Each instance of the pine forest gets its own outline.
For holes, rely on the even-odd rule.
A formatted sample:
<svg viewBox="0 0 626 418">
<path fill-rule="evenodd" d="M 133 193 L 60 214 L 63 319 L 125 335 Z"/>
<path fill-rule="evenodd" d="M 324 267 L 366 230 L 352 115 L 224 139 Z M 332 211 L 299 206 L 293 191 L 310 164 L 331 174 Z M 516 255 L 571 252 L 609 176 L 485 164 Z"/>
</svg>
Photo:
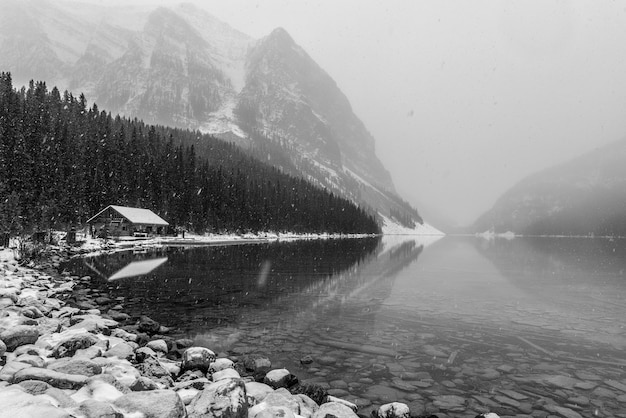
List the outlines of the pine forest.
<svg viewBox="0 0 626 418">
<path fill-rule="evenodd" d="M 234 145 L 198 132 L 148 125 L 136 119 L 128 119 L 99 110 L 96 104 L 89 107 L 84 96 L 76 97 L 67 92 L 61 93 L 56 87 L 49 90 L 44 82 L 31 82 L 27 88 L 15 89 L 9 72 L 0 75 L 0 232 L 18 234 L 53 228 L 62 229 L 80 225 L 109 204 L 148 208 L 159 214 L 174 227 L 196 232 L 249 232 L 270 231 L 352 233 L 379 233 L 380 227 L 372 214 L 349 201 L 261 162 Z"/>
</svg>

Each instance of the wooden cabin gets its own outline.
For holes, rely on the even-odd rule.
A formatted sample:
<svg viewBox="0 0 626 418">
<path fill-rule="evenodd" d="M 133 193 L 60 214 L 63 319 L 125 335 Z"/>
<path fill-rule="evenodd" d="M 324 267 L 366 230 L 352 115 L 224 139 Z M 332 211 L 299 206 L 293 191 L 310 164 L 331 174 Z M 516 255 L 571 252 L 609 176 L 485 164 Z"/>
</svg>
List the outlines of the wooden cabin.
<svg viewBox="0 0 626 418">
<path fill-rule="evenodd" d="M 129 236 L 148 237 L 156 235 L 162 235 L 168 232 L 169 223 L 150 210 L 146 209 L 120 206 L 110 205 L 86 221 L 90 226 L 91 235 L 97 237 L 120 236 Z"/>
</svg>

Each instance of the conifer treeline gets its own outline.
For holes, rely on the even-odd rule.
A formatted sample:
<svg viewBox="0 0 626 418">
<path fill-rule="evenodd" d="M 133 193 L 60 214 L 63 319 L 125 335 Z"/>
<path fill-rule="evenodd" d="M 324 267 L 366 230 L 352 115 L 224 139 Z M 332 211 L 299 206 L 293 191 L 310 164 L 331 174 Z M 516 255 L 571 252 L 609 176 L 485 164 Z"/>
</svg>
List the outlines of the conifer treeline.
<svg viewBox="0 0 626 418">
<path fill-rule="evenodd" d="M 63 228 L 82 223 L 106 205 L 115 204 L 150 208 L 173 224 L 196 232 L 213 231 L 270 231 L 372 233 L 380 231 L 374 218 L 350 202 L 253 159 L 233 145 L 199 133 L 150 125 L 99 111 L 96 105 L 88 108 L 84 96 L 77 98 L 66 92 L 62 95 L 55 87 L 49 92 L 44 82 L 32 83 L 19 91 L 13 88 L 10 73 L 0 73 L 0 231 L 15 233 L 43 228 Z M 197 156 L 193 143 L 202 144 Z"/>
</svg>

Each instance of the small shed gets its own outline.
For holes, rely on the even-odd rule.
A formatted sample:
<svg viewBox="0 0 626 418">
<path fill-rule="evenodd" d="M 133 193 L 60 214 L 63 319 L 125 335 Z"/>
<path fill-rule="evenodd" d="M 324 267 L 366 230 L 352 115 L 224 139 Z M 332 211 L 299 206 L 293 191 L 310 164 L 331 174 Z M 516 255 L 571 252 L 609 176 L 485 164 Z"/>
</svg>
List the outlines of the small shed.
<svg viewBox="0 0 626 418">
<path fill-rule="evenodd" d="M 150 210 L 148 209 L 109 205 L 87 221 L 90 226 L 92 236 L 106 237 L 107 236 L 141 236 L 145 237 L 166 234 L 169 223 Z"/>
</svg>

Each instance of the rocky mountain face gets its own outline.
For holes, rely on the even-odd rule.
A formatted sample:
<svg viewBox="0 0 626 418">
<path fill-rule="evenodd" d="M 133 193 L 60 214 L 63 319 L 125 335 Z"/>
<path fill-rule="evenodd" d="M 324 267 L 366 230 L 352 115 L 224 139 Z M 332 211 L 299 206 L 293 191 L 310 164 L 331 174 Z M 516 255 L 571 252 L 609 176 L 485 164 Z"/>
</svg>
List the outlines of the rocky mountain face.
<svg viewBox="0 0 626 418">
<path fill-rule="evenodd" d="M 0 51 L 2 71 L 11 71 L 15 85 L 35 78 L 77 94 L 84 93 L 88 101 L 108 111 L 142 119 L 149 123 L 196 129 L 235 142 L 271 163 L 373 209 L 395 222 L 421 227 L 420 215 L 397 195 L 390 175 L 375 154 L 375 140 L 352 110 L 349 101 L 333 80 L 291 37 L 284 29 L 277 29 L 262 39 L 255 40 L 221 22 L 206 12 L 188 4 L 167 8 L 136 6 L 121 11 L 103 6 L 87 6 L 62 1 L 36 0 L 6 0 L 0 19 Z"/>
<path fill-rule="evenodd" d="M 626 236 L 626 154 L 626 139 L 625 139 L 588 153 L 569 162 L 543 171 L 530 176 L 520 182 L 504 194 L 496 203 L 493 208 L 478 219 L 474 226 L 476 231 L 480 232 L 492 229 L 496 232 L 512 231 L 518 234 L 537 235 L 615 235 Z"/>
</svg>

